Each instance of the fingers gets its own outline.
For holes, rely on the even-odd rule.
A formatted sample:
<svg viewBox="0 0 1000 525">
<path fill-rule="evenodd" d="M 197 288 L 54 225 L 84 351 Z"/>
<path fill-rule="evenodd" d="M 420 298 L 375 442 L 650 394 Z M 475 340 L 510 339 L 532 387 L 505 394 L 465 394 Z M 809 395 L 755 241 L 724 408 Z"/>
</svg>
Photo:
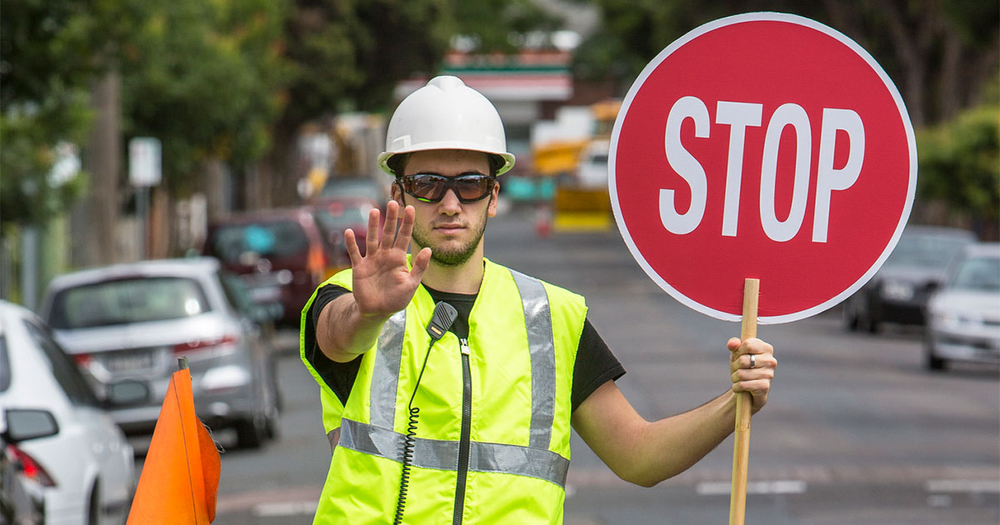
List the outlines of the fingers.
<svg viewBox="0 0 1000 525">
<path fill-rule="evenodd" d="M 726 344 L 731 353 L 730 367 L 733 392 L 747 392 L 751 394 L 753 400 L 751 409 L 755 412 L 761 409 L 767 401 L 772 380 L 775 374 L 777 363 L 772 345 L 766 343 L 756 338 L 751 338 L 741 341 L 737 338 L 732 338 Z"/>
<path fill-rule="evenodd" d="M 382 236 L 380 246 L 392 247 L 394 243 L 398 226 L 399 204 L 395 201 L 390 201 L 387 205 L 386 212 L 385 222 L 383 226 Z"/>
<path fill-rule="evenodd" d="M 366 254 L 373 254 L 378 249 L 379 243 L 379 225 L 380 213 L 379 209 L 375 208 L 369 212 L 369 217 L 366 241 Z"/>
<path fill-rule="evenodd" d="M 352 229 L 347 229 L 345 232 L 345 241 L 349 257 L 350 257 L 352 267 L 355 267 L 362 259 L 359 247 L 357 243 L 356 237 Z"/>
<path fill-rule="evenodd" d="M 412 264 L 411 275 L 414 280 L 419 282 L 421 280 L 424 273 L 428 268 L 432 253 L 430 248 L 425 247 L 412 258 Z"/>
<path fill-rule="evenodd" d="M 773 355 L 773 346 L 761 340 L 756 338 L 749 338 L 745 341 L 741 341 L 734 337 L 727 342 L 727 347 L 731 353 L 731 361 L 734 361 L 747 354 L 753 354 L 758 355 L 760 354 Z"/>
<path fill-rule="evenodd" d="M 415 209 L 411 206 L 406 206 L 404 209 L 402 223 L 398 231 L 393 247 L 398 249 L 407 250 L 413 229 L 415 220 Z"/>
</svg>

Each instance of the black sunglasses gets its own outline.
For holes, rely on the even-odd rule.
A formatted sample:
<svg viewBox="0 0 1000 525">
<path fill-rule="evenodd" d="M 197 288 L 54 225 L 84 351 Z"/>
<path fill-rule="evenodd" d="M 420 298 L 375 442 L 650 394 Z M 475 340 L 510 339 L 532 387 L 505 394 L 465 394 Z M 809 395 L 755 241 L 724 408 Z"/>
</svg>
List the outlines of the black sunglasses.
<svg viewBox="0 0 1000 525">
<path fill-rule="evenodd" d="M 489 195 L 495 186 L 496 180 L 494 176 L 479 174 L 467 174 L 451 177 L 434 174 L 414 174 L 400 177 L 396 180 L 403 191 L 424 202 L 435 203 L 441 201 L 449 189 L 453 190 L 460 202 L 467 204 L 478 201 Z"/>
</svg>

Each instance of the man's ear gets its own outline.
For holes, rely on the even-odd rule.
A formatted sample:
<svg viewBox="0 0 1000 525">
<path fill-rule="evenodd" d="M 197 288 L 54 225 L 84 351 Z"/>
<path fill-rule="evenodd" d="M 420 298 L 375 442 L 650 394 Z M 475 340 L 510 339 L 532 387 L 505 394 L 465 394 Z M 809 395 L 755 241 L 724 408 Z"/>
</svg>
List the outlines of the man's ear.
<svg viewBox="0 0 1000 525">
<path fill-rule="evenodd" d="M 488 216 L 492 218 L 496 216 L 497 212 L 498 200 L 499 187 L 500 185 L 499 181 L 496 181 L 491 192 L 490 200 L 488 208 Z"/>
<path fill-rule="evenodd" d="M 402 190 L 400 184 L 397 180 L 392 183 L 391 188 L 391 199 L 396 201 L 401 207 L 405 207 L 405 201 Z"/>
</svg>

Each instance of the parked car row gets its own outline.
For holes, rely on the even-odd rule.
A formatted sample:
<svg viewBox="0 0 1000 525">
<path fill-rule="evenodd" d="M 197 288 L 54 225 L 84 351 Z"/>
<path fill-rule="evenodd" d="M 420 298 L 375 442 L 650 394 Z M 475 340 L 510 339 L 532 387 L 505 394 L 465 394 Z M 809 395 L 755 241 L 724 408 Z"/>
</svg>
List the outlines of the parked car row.
<svg viewBox="0 0 1000 525">
<path fill-rule="evenodd" d="M 276 432 L 280 402 L 272 355 L 260 325 L 268 313 L 251 302 L 241 280 L 223 269 L 218 259 L 203 257 L 122 264 L 65 274 L 52 280 L 42 300 L 41 313 L 53 329 L 55 337 L 85 373 L 98 395 L 113 395 L 116 388 L 138 390 L 132 405 L 112 407 L 111 413 L 116 423 L 128 434 L 150 433 L 155 425 L 159 409 L 180 356 L 188 358 L 197 415 L 213 429 L 234 427 L 240 447 L 258 447 Z"/>
<path fill-rule="evenodd" d="M 276 436 L 281 400 L 267 328 L 274 322 L 297 327 L 302 307 L 318 284 L 350 263 L 342 232 L 352 227 L 364 253 L 369 211 L 384 204 L 387 186 L 378 181 L 336 179 L 316 199 L 299 207 L 236 214 L 211 223 L 201 257 L 120 264 L 68 273 L 52 280 L 43 296 L 38 315 L 11 303 L 0 301 L 0 523 L 100 524 L 124 522 L 135 490 L 134 454 L 126 435 L 152 433 L 170 380 L 180 357 L 188 358 L 197 415 L 214 430 L 234 427 L 239 447 L 257 447 Z"/>
<path fill-rule="evenodd" d="M 366 241 L 369 210 L 383 206 L 388 197 L 387 184 L 368 178 L 331 179 L 317 197 L 299 206 L 233 214 L 210 223 L 201 254 L 218 258 L 226 269 L 242 277 L 254 302 L 279 307 L 277 318 L 280 325 L 298 328 L 302 308 L 318 285 L 338 271 L 351 266 L 343 234 L 347 228 L 353 229 L 363 256 Z"/>
</svg>

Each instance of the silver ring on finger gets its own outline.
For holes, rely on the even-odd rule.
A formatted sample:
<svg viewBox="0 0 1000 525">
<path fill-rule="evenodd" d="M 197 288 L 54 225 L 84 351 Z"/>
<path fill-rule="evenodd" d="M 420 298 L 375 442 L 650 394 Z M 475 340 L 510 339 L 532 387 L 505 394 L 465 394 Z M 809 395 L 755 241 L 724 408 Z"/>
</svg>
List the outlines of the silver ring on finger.
<svg viewBox="0 0 1000 525">
<path fill-rule="evenodd" d="M 748 369 L 754 369 L 756 364 L 755 359 L 755 355 L 753 354 L 749 354 L 750 362 Z"/>
</svg>

